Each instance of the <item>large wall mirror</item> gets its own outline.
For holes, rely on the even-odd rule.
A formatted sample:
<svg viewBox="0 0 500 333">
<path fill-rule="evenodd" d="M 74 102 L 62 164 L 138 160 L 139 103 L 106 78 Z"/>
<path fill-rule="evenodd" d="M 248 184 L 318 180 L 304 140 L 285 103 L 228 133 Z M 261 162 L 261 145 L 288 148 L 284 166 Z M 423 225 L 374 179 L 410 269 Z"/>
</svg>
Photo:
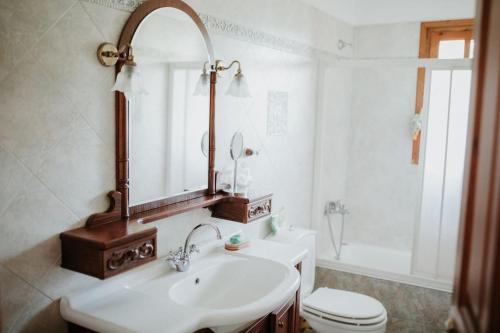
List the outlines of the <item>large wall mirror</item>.
<svg viewBox="0 0 500 333">
<path fill-rule="evenodd" d="M 213 60 L 213 50 L 207 31 L 196 13 L 182 1 L 169 0 L 145 2 L 132 14 L 123 30 L 119 45 L 131 45 L 138 71 L 142 80 L 143 93 L 127 100 L 120 92 L 117 97 L 117 131 L 118 135 L 117 168 L 117 190 L 123 193 L 128 205 L 122 215 L 134 214 L 206 194 L 209 181 L 209 163 L 212 152 L 209 148 L 209 133 L 213 135 L 210 125 L 210 107 L 209 74 Z M 200 89 L 200 75 L 206 73 L 203 89 Z M 128 168 L 120 166 L 128 159 Z"/>
<path fill-rule="evenodd" d="M 195 91 L 204 65 L 209 61 L 204 39 L 198 28 L 187 14 L 175 8 L 159 8 L 147 16 L 137 29 L 131 44 L 133 48 L 137 65 L 142 77 L 145 93 L 134 98 L 129 104 L 129 168 L 130 194 L 129 201 L 131 206 L 161 199 L 182 193 L 206 189 L 208 182 L 208 147 L 203 137 L 208 135 L 209 125 L 209 95 Z"/>
</svg>

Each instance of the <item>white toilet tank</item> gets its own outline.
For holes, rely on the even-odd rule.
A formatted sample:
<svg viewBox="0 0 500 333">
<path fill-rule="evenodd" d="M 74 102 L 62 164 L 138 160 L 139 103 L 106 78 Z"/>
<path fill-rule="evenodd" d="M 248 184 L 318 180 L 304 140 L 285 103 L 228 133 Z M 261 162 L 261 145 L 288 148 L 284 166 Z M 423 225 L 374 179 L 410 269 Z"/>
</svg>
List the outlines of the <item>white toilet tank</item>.
<svg viewBox="0 0 500 333">
<path fill-rule="evenodd" d="M 301 296 L 301 299 L 303 299 L 311 294 L 314 286 L 315 276 L 315 248 L 316 244 L 315 240 L 316 236 L 316 231 L 290 226 L 279 230 L 277 234 L 268 236 L 266 239 L 272 241 L 289 244 L 296 246 L 305 247 L 308 251 L 307 257 L 303 260 L 302 265 Z"/>
</svg>

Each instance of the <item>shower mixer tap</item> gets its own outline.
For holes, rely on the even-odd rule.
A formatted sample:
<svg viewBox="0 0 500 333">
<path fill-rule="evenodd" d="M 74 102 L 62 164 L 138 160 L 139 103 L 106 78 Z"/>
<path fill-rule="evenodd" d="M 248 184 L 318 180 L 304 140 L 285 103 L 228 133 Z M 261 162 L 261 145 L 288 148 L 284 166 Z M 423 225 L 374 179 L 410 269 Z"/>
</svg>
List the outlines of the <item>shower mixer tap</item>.
<svg viewBox="0 0 500 333">
<path fill-rule="evenodd" d="M 340 214 L 342 215 L 349 214 L 349 212 L 346 208 L 344 203 L 340 200 L 335 200 L 337 201 L 329 201 L 326 203 L 325 212 L 327 214 Z"/>
</svg>

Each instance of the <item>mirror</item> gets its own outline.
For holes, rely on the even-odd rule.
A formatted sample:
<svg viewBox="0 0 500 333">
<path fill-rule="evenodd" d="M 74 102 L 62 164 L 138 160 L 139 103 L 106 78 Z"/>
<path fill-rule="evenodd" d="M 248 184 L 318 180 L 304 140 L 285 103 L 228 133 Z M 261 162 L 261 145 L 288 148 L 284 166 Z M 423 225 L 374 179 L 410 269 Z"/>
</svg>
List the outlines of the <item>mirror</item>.
<svg viewBox="0 0 500 333">
<path fill-rule="evenodd" d="M 243 136 L 241 132 L 235 132 L 231 140 L 230 149 L 230 153 L 231 157 L 234 162 L 233 181 L 232 192 L 237 195 L 238 191 L 238 160 L 242 157 L 244 149 L 244 145 Z"/>
<path fill-rule="evenodd" d="M 209 94 L 200 93 L 197 85 L 204 68 L 210 63 L 207 40 L 195 21 L 185 12 L 173 7 L 163 7 L 152 11 L 138 26 L 131 43 L 146 94 L 136 96 L 128 102 L 129 112 L 129 201 L 131 206 L 154 201 L 185 193 L 206 189 L 208 182 L 208 158 L 209 104 Z"/>
<path fill-rule="evenodd" d="M 240 132 L 236 132 L 233 136 L 231 142 L 230 148 L 230 152 L 231 158 L 235 161 L 236 161 L 242 156 L 243 152 L 243 136 Z"/>
</svg>

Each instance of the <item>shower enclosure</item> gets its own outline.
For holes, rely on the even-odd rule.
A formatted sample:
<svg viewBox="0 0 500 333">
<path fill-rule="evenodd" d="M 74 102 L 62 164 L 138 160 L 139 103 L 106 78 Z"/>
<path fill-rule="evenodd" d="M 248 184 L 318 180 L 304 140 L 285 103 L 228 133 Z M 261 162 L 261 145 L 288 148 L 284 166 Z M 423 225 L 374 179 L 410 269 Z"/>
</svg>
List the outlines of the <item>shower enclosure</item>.
<svg viewBox="0 0 500 333">
<path fill-rule="evenodd" d="M 393 36 L 418 36 L 419 23 L 355 28 L 354 57 L 322 62 L 320 66 L 320 102 L 317 123 L 318 128 L 313 226 L 318 232 L 318 265 L 330 268 L 444 290 L 451 290 L 456 252 L 469 103 L 471 68 L 471 60 L 452 54 L 461 48 L 455 43 L 443 43 L 439 59 L 417 59 L 418 39 L 398 39 Z M 341 199 L 351 214 L 345 216 L 344 243 L 340 257 L 336 258 L 326 217 L 323 213 L 326 202 Z M 415 133 L 414 119 L 418 68 L 426 68 L 422 113 L 418 121 L 421 125 L 420 158 L 418 164 L 412 164 L 412 143 Z M 337 247 L 342 224 L 341 215 L 330 215 Z"/>
</svg>

